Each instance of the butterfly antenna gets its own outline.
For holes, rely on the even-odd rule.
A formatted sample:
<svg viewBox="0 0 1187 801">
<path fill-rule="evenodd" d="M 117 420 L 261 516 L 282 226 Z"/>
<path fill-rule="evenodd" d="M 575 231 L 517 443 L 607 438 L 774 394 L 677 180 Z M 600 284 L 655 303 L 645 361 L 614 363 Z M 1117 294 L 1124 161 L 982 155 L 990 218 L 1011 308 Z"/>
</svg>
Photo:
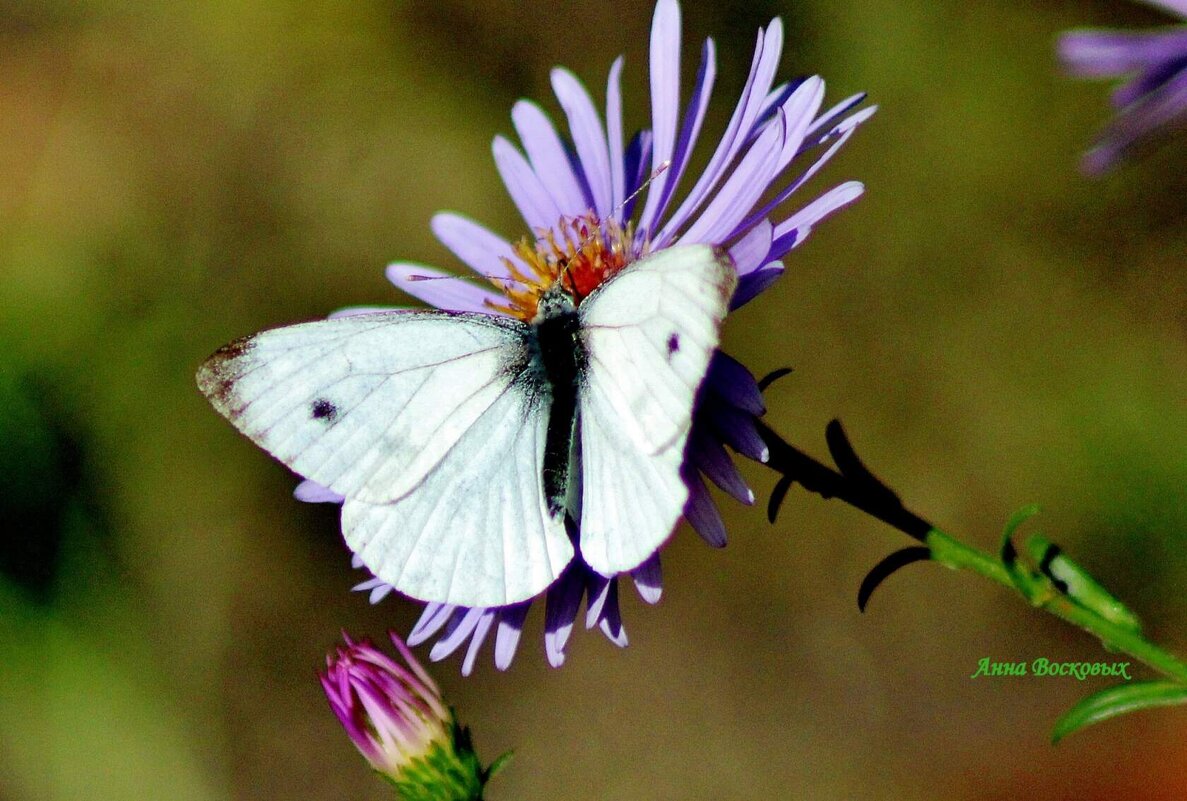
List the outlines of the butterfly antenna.
<svg viewBox="0 0 1187 801">
<path fill-rule="evenodd" d="M 405 276 L 405 280 L 414 282 L 444 280 L 464 280 L 465 276 L 449 275 L 434 275 L 410 274 Z M 486 274 L 479 274 L 481 277 L 486 279 L 498 286 L 500 282 L 507 284 L 518 283 L 527 285 L 531 282 L 523 278 L 518 278 L 508 275 L 502 276 L 498 276 Z"/>
</svg>

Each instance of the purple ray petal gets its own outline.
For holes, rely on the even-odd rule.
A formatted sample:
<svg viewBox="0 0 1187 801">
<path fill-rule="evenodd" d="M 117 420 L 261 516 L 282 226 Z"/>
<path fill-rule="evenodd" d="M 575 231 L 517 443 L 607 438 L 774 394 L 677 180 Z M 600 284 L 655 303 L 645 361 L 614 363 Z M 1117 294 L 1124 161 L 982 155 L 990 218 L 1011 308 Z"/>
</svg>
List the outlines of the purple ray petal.
<svg viewBox="0 0 1187 801">
<path fill-rule="evenodd" d="M 729 254 L 735 265 L 737 273 L 741 276 L 752 272 L 768 262 L 773 238 L 773 228 L 768 220 L 763 220 L 756 224 L 736 243 L 729 249 Z"/>
<path fill-rule="evenodd" d="M 1133 104 L 1145 95 L 1154 93 L 1171 81 L 1179 74 L 1187 70 L 1187 38 L 1184 38 L 1177 57 L 1154 65 L 1140 73 L 1136 78 L 1119 86 L 1112 94 L 1111 99 L 1114 106 L 1120 108 Z"/>
<path fill-rule="evenodd" d="M 651 168 L 653 173 L 670 160 L 674 149 L 680 97 L 680 39 L 681 21 L 679 4 L 674 0 L 658 0 L 653 19 L 650 48 L 650 78 L 652 113 L 653 150 Z M 646 234 L 654 233 L 658 206 L 671 176 L 667 171 L 655 178 L 648 192 L 644 209 L 639 219 L 639 229 Z"/>
<path fill-rule="evenodd" d="M 570 130 L 586 181 L 593 196 L 594 208 L 600 219 L 609 217 L 613 209 L 610 157 L 606 134 L 602 127 L 601 119 L 587 91 L 578 79 L 568 70 L 557 68 L 552 71 L 552 84 L 556 95 L 568 119 Z"/>
<path fill-rule="evenodd" d="M 864 185 L 855 181 L 850 181 L 833 188 L 775 227 L 775 242 L 770 249 L 770 258 L 778 259 L 797 246 L 807 237 L 814 225 L 837 210 L 853 202 L 864 193 Z"/>
<path fill-rule="evenodd" d="M 719 350 L 712 357 L 705 381 L 706 390 L 719 396 L 724 402 L 756 416 L 765 414 L 766 407 L 756 381 L 748 369 L 729 355 Z"/>
<path fill-rule="evenodd" d="M 695 467 L 721 489 L 743 504 L 754 505 L 755 495 L 747 485 L 721 443 L 705 432 L 695 430 L 690 446 L 690 456 Z"/>
<path fill-rule="evenodd" d="M 850 96 L 837 103 L 817 118 L 809 128 L 809 135 L 816 134 L 831 127 L 836 120 L 866 99 L 867 93 L 861 92 Z M 811 147 L 817 141 L 810 136 L 804 146 Z M 874 113 L 870 110 L 869 114 Z"/>
<path fill-rule="evenodd" d="M 542 109 L 531 101 L 521 100 L 516 103 L 512 111 L 512 119 L 534 172 L 541 180 L 562 215 L 573 217 L 583 215 L 589 211 L 591 203 L 574 172 L 568 151 L 551 121 Z M 557 224 L 555 218 L 550 225 Z"/>
<path fill-rule="evenodd" d="M 522 153 L 504 137 L 496 136 L 491 147 L 497 168 L 509 194 L 532 232 L 551 229 L 561 217 L 561 211 L 544 185 Z"/>
<path fill-rule="evenodd" d="M 559 667 L 564 662 L 566 645 L 572 631 L 584 590 L 584 585 L 580 569 L 573 568 L 566 571 L 547 591 L 545 615 L 545 649 L 550 664 L 554 667 Z"/>
<path fill-rule="evenodd" d="M 501 278 L 511 275 L 504 260 L 510 260 L 522 273 L 526 266 L 507 241 L 473 220 L 453 212 L 444 212 L 434 215 L 429 225 L 436 238 L 479 276 Z"/>
<path fill-rule="evenodd" d="M 503 608 L 500 613 L 495 645 L 495 665 L 498 670 L 505 671 L 511 664 L 521 637 L 525 618 L 532 603 L 530 601 Z"/>
<path fill-rule="evenodd" d="M 721 439 L 737 452 L 753 460 L 765 463 L 769 458 L 769 448 L 758 432 L 753 416 L 728 406 L 715 404 L 705 404 L 709 420 Z"/>
<path fill-rule="evenodd" d="M 618 647 L 627 647 L 629 644 L 625 629 L 622 622 L 618 599 L 618 583 L 616 579 L 609 582 L 609 590 L 603 612 L 598 621 L 599 627 L 607 638 Z"/>
<path fill-rule="evenodd" d="M 1058 53 L 1065 67 L 1071 74 L 1082 77 L 1112 77 L 1142 70 L 1160 62 L 1182 56 L 1187 47 L 1187 30 L 1173 29 L 1168 31 L 1140 32 L 1102 30 L 1074 30 L 1061 36 L 1058 43 Z"/>
<path fill-rule="evenodd" d="M 624 146 L 622 108 L 621 75 L 624 60 L 621 55 L 612 64 L 607 81 L 606 110 L 608 149 L 610 162 L 611 194 L 612 209 L 616 210 L 623 204 L 625 197 Z M 615 216 L 619 221 L 623 219 L 618 211 Z"/>
<path fill-rule="evenodd" d="M 468 639 L 474 632 L 479 623 L 488 610 L 483 608 L 473 608 L 467 609 L 459 607 L 450 623 L 455 625 L 442 639 L 435 643 L 430 652 L 430 660 L 439 661 L 450 655 Z M 459 620 L 458 613 L 463 613 Z"/>
<path fill-rule="evenodd" d="M 771 125 L 754 143 L 725 183 L 697 219 L 680 238 L 680 242 L 717 244 L 723 241 L 750 209 L 767 188 L 783 148 L 787 131 L 785 115 L 780 114 L 775 124 Z"/>
<path fill-rule="evenodd" d="M 620 219 L 627 220 L 631 218 L 637 200 L 632 197 L 640 187 L 646 175 L 646 165 L 650 162 L 651 154 L 652 138 L 650 130 L 641 130 L 633 137 L 627 148 L 624 158 L 624 171 L 626 179 L 626 189 L 627 197 L 632 199 L 623 201 L 623 209 L 620 214 Z M 640 229 L 636 229 L 636 243 L 644 241 L 646 237 L 646 232 Z"/>
<path fill-rule="evenodd" d="M 1187 18 L 1187 0 L 1144 0 L 1149 4 L 1161 7 L 1169 11 L 1182 17 Z"/>
<path fill-rule="evenodd" d="M 657 604 L 662 595 L 662 573 L 661 562 L 658 552 L 649 557 L 641 564 L 630 572 L 638 594 L 648 604 Z"/>
<path fill-rule="evenodd" d="M 799 151 L 823 101 L 825 90 L 824 80 L 817 76 L 812 76 L 803 82 L 781 107 L 784 111 L 789 125 L 785 143 L 776 171 L 781 172 L 791 161 Z"/>
<path fill-rule="evenodd" d="M 877 109 L 876 105 L 856 113 L 847 118 L 819 139 L 820 143 L 835 135 L 835 140 L 824 153 L 819 156 L 796 180 L 781 190 L 766 204 L 747 219 L 740 227 L 744 228 L 756 221 L 769 215 L 817 173 L 850 138 L 860 123 L 868 119 Z M 772 258 L 779 257 L 773 252 Z"/>
<path fill-rule="evenodd" d="M 740 278 L 730 305 L 731 311 L 739 308 L 752 300 L 772 285 L 784 272 L 783 264 L 775 260 L 762 268 Z"/>
<path fill-rule="evenodd" d="M 487 609 L 481 615 L 472 635 L 469 647 L 464 658 L 461 670 L 462 676 L 470 676 L 475 661 L 488 633 L 495 621 L 497 614 L 495 610 Z"/>
<path fill-rule="evenodd" d="M 671 163 L 668 169 L 671 177 L 665 182 L 663 192 L 654 213 L 654 219 L 661 219 L 686 169 L 689 156 L 698 138 L 705 116 L 715 80 L 716 70 L 715 46 L 712 39 L 706 39 L 703 47 L 701 61 L 694 84 L 694 88 L 671 159 Z M 668 243 L 661 238 L 653 242 L 653 247 L 662 248 Z"/>
<path fill-rule="evenodd" d="M 603 615 L 604 606 L 609 598 L 612 589 L 616 584 L 616 580 L 604 577 L 590 570 L 586 580 L 587 609 L 585 619 L 586 629 L 594 627 Z"/>
<path fill-rule="evenodd" d="M 1187 120 L 1187 70 L 1184 70 L 1179 76 L 1155 92 L 1145 97 L 1122 112 L 1104 132 L 1096 146 L 1084 155 L 1083 168 L 1090 174 L 1099 174 L 1112 167 L 1119 158 L 1140 139 L 1169 124 Z"/>
<path fill-rule="evenodd" d="M 457 607 L 450 604 L 428 603 L 406 639 L 408 646 L 416 646 L 424 642 L 438 632 L 443 627 L 453 614 Z"/>
<path fill-rule="evenodd" d="M 775 18 L 765 32 L 759 31 L 750 73 L 734 112 L 718 146 L 705 169 L 689 194 L 663 228 L 659 238 L 668 241 L 687 222 L 726 174 L 731 163 L 750 138 L 750 132 L 761 111 L 774 77 L 782 47 L 782 22 Z"/>
<path fill-rule="evenodd" d="M 368 600 L 371 605 L 375 605 L 381 601 L 394 591 L 394 587 L 384 582 L 378 578 L 373 578 L 366 581 L 358 583 L 350 589 L 354 592 L 368 592 L 369 596 Z"/>
<path fill-rule="evenodd" d="M 399 289 L 439 309 L 490 314 L 496 313 L 488 303 L 501 303 L 505 300 L 502 296 L 477 286 L 458 276 L 419 264 L 398 262 L 387 266 L 386 273 L 388 279 Z"/>
<path fill-rule="evenodd" d="M 712 547 L 723 547 L 727 544 L 725 526 L 707 488 L 694 470 L 684 477 L 691 493 L 683 511 L 685 518 L 702 539 Z"/>
<path fill-rule="evenodd" d="M 344 503 L 344 497 L 321 485 L 309 480 L 304 480 L 295 487 L 292 494 L 297 500 L 309 503 Z"/>
</svg>

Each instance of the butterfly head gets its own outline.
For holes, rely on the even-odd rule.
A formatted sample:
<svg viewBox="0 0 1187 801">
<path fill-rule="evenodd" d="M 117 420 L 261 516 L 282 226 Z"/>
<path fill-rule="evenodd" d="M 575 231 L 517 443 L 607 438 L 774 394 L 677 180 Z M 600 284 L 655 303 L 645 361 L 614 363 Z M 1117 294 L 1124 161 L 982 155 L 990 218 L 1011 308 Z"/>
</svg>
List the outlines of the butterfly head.
<svg viewBox="0 0 1187 801">
<path fill-rule="evenodd" d="M 554 312 L 563 294 L 570 308 L 574 308 L 599 286 L 637 257 L 631 248 L 632 236 L 631 225 L 622 226 L 612 219 L 602 220 L 591 214 L 575 218 L 565 218 L 553 229 L 543 233 L 533 241 L 525 237 L 514 247 L 518 260 L 504 259 L 512 281 L 494 280 L 506 298 L 506 303 L 491 304 L 494 309 L 530 322 L 551 312 L 541 304 L 549 304 Z"/>
</svg>

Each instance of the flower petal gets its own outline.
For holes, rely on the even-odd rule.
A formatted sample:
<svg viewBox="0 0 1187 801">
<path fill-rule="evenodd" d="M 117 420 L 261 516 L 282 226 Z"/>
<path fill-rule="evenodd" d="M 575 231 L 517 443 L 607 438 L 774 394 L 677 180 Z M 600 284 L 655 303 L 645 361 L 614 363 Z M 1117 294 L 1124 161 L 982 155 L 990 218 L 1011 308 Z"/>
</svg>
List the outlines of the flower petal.
<svg viewBox="0 0 1187 801">
<path fill-rule="evenodd" d="M 662 571 L 660 558 L 657 552 L 631 571 L 631 575 L 639 595 L 647 604 L 656 604 L 662 596 Z"/>
<path fill-rule="evenodd" d="M 470 676 L 475 661 L 489 631 L 495 622 L 497 612 L 492 609 L 485 609 L 480 616 L 471 638 L 469 647 L 463 661 L 461 672 L 462 676 Z"/>
<path fill-rule="evenodd" d="M 743 217 L 747 215 L 754 204 L 767 188 L 782 151 L 787 130 L 785 116 L 781 112 L 778 118 L 754 143 L 714 198 L 679 240 L 684 243 L 699 243 L 720 244 Z"/>
<path fill-rule="evenodd" d="M 741 277 L 731 302 L 731 311 L 739 308 L 752 300 L 772 285 L 784 273 L 784 266 L 776 260 L 758 270 Z"/>
<path fill-rule="evenodd" d="M 396 287 L 430 305 L 443 310 L 484 313 L 489 314 L 495 313 L 490 304 L 499 303 L 504 299 L 495 293 L 477 286 L 456 275 L 415 263 L 396 262 L 386 268 L 386 276 Z"/>
<path fill-rule="evenodd" d="M 457 608 L 455 605 L 431 602 L 427 604 L 420 617 L 406 639 L 408 646 L 417 646 L 436 634 L 447 622 Z"/>
<path fill-rule="evenodd" d="M 440 212 L 431 219 L 430 226 L 435 236 L 464 263 L 480 276 L 488 278 L 500 278 L 511 276 L 505 260 L 509 260 L 523 272 L 526 267 L 509 242 L 478 223 L 462 215 L 450 212 Z"/>
<path fill-rule="evenodd" d="M 797 246 L 807 237 L 814 225 L 837 210 L 853 202 L 864 193 L 864 185 L 855 181 L 850 181 L 833 188 L 775 227 L 775 241 L 770 250 L 770 259 L 778 259 Z"/>
<path fill-rule="evenodd" d="M 585 179 L 593 198 L 595 211 L 599 218 L 608 218 L 613 210 L 611 167 L 607 138 L 598 113 L 587 91 L 578 79 L 568 70 L 557 68 L 552 71 L 552 87 L 569 121 L 569 127 Z"/>
<path fill-rule="evenodd" d="M 765 463 L 769 458 L 769 449 L 755 425 L 753 416 L 728 406 L 715 404 L 706 404 L 708 417 L 712 425 L 722 440 L 737 452 L 753 460 Z"/>
<path fill-rule="evenodd" d="M 591 202 L 574 172 L 569 153 L 549 118 L 539 106 L 531 101 L 521 100 L 513 106 L 512 119 L 534 172 L 541 180 L 561 215 L 574 217 L 583 215 L 589 211 Z M 560 217 L 552 219 L 548 227 L 555 225 Z"/>
<path fill-rule="evenodd" d="M 742 238 L 730 248 L 729 254 L 734 263 L 737 273 L 741 276 L 752 272 L 771 260 L 767 257 L 770 252 L 773 239 L 773 228 L 768 220 L 762 220 L 751 228 Z"/>
<path fill-rule="evenodd" d="M 563 573 L 560 579 L 547 591 L 545 617 L 545 650 L 550 664 L 554 667 L 559 667 L 564 661 L 567 642 L 570 637 L 584 590 L 584 584 L 579 569 L 571 569 Z"/>
<path fill-rule="evenodd" d="M 654 213 L 657 220 L 662 218 L 667 206 L 687 167 L 689 156 L 696 142 L 703 123 L 711 95 L 716 73 L 715 45 L 712 39 L 706 39 L 692 94 L 671 159 L 670 165 L 667 171 L 671 175 L 666 182 L 658 205 Z M 660 239 L 653 242 L 653 247 L 663 247 L 668 243 Z"/>
<path fill-rule="evenodd" d="M 774 76 L 782 49 L 782 23 L 777 17 L 765 31 L 759 31 L 750 73 L 735 110 L 716 150 L 693 188 L 675 213 L 673 213 L 657 238 L 668 242 L 696 211 L 724 176 L 735 157 L 749 140 L 752 129 L 762 109 Z"/>
<path fill-rule="evenodd" d="M 436 642 L 430 651 L 430 660 L 439 661 L 449 656 L 471 636 L 488 610 L 481 608 L 470 608 L 458 607 L 450 623 L 453 627 L 444 637 Z"/>
<path fill-rule="evenodd" d="M 1145 69 L 1164 61 L 1181 57 L 1187 46 L 1187 31 L 1180 29 L 1150 32 L 1081 29 L 1068 32 L 1060 37 L 1057 47 L 1060 58 L 1069 73 L 1082 77 L 1107 77 L 1118 76 Z"/>
<path fill-rule="evenodd" d="M 764 415 L 766 409 L 762 394 L 755 379 L 748 369 L 735 359 L 719 350 L 712 357 L 705 381 L 706 390 L 718 396 L 730 405 L 756 416 Z"/>
<path fill-rule="evenodd" d="M 510 196 L 532 232 L 549 230 L 561 218 L 561 211 L 547 189 L 522 153 L 504 137 L 496 136 L 491 146 L 497 168 Z"/>
<path fill-rule="evenodd" d="M 858 125 L 867 120 L 877 111 L 877 105 L 851 115 L 822 136 L 815 137 L 815 143 L 811 145 L 806 141 L 805 146 L 813 146 L 826 141 L 830 138 L 837 137 L 830 147 L 811 164 L 797 179 L 781 190 L 767 203 L 739 226 L 745 228 L 757 220 L 768 216 L 817 173 L 850 138 Z M 778 258 L 780 254 L 773 251 L 772 258 Z"/>
<path fill-rule="evenodd" d="M 717 509 L 703 482 L 695 471 L 690 471 L 685 479 L 690 491 L 689 498 L 683 511 L 684 517 L 703 540 L 712 547 L 724 547 L 727 543 L 725 526 Z"/>
<path fill-rule="evenodd" d="M 674 0 L 658 0 L 653 19 L 650 47 L 650 77 L 652 116 L 652 130 L 654 138 L 651 168 L 653 173 L 670 160 L 674 149 L 680 97 L 680 43 L 681 20 L 679 4 Z M 654 230 L 658 208 L 666 187 L 671 177 L 667 171 L 657 176 L 651 185 L 638 225 L 641 234 L 650 237 Z"/>
<path fill-rule="evenodd" d="M 1164 8 L 1166 10 L 1185 18 L 1187 18 L 1187 0 L 1144 0 L 1148 4 Z"/>
<path fill-rule="evenodd" d="M 753 505 L 755 501 L 755 494 L 747 485 L 726 451 L 719 441 L 702 431 L 695 431 L 690 446 L 689 456 L 695 467 L 721 489 L 743 504 Z"/>
<path fill-rule="evenodd" d="M 308 503 L 344 503 L 344 497 L 321 485 L 310 480 L 304 480 L 295 487 L 293 493 L 294 498 L 300 501 Z"/>
<path fill-rule="evenodd" d="M 1140 139 L 1171 123 L 1187 119 L 1187 69 L 1173 80 L 1158 90 L 1126 108 L 1103 133 L 1097 145 L 1084 156 L 1083 167 L 1090 174 L 1099 174 L 1112 167 L 1119 158 Z"/>
<path fill-rule="evenodd" d="M 503 608 L 500 613 L 495 645 L 495 665 L 498 670 L 503 671 L 509 667 L 512 661 L 522 634 L 524 621 L 531 605 L 530 601 Z"/>
<path fill-rule="evenodd" d="M 607 133 L 610 165 L 612 209 L 618 209 L 626 197 L 625 186 L 622 94 L 621 89 L 621 76 L 624 60 L 621 55 L 612 64 L 607 81 L 606 106 Z M 623 217 L 616 215 L 617 220 L 622 221 Z"/>
</svg>

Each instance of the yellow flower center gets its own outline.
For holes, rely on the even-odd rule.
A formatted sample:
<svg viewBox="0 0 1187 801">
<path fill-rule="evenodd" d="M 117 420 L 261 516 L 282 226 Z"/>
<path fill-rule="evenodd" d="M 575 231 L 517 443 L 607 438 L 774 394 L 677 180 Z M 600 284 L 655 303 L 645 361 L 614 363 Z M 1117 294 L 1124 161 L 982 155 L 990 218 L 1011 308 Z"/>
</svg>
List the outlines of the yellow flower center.
<svg viewBox="0 0 1187 801">
<path fill-rule="evenodd" d="M 510 259 L 502 259 L 511 279 L 497 278 L 490 279 L 505 295 L 506 303 L 487 302 L 492 309 L 530 322 L 535 318 L 540 297 L 559 282 L 577 305 L 593 291 L 632 260 L 631 247 L 632 231 L 629 222 L 625 229 L 613 220 L 601 221 L 592 212 L 581 217 L 563 218 L 555 228 L 542 233 L 533 241 L 526 236 L 513 247 L 522 265 Z"/>
</svg>

